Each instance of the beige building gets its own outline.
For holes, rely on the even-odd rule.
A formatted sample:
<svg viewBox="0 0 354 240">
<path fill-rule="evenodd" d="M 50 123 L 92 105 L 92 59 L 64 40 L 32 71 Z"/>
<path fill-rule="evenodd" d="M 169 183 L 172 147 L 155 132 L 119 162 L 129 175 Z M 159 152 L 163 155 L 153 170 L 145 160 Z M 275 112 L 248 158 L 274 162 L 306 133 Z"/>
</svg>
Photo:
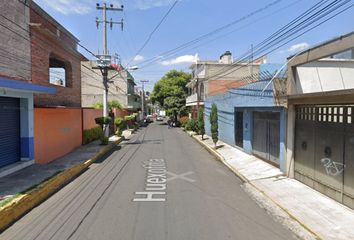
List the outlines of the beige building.
<svg viewBox="0 0 354 240">
<path fill-rule="evenodd" d="M 110 70 L 108 73 L 109 85 L 108 94 L 108 101 L 116 100 L 121 104 L 125 110 L 132 111 L 138 111 L 141 107 L 140 93 L 137 89 L 134 80 L 133 76 L 126 70 L 120 67 L 120 69 L 114 70 Z M 96 103 L 102 103 L 103 95 L 104 88 L 102 79 L 102 75 L 99 69 L 93 69 L 96 65 L 96 61 L 86 61 L 81 63 L 82 81 L 82 107 L 92 107 Z"/>
<path fill-rule="evenodd" d="M 321 44 L 289 58 L 288 71 L 288 109 L 287 152 L 287 167 L 289 175 L 326 195 L 354 209 L 354 32 L 352 32 Z"/>
<path fill-rule="evenodd" d="M 231 51 L 227 51 L 221 55 L 219 60 L 213 61 L 198 61 L 191 65 L 192 75 L 191 81 L 186 85 L 189 90 L 189 95 L 186 100 L 186 106 L 192 106 L 192 113 L 193 117 L 196 116 L 197 106 L 201 106 L 204 105 L 205 96 L 211 96 L 223 93 L 229 89 L 239 87 L 247 83 L 246 78 L 251 76 L 258 77 L 260 69 L 260 64 L 262 61 L 250 63 L 251 62 L 234 62 Z"/>
</svg>

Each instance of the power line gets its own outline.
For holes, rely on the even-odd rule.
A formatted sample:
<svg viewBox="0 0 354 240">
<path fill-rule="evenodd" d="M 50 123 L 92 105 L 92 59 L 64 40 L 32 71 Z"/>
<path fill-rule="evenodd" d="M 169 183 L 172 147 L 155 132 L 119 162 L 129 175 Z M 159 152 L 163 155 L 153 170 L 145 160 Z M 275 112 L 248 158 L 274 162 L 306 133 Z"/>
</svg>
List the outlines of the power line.
<svg viewBox="0 0 354 240">
<path fill-rule="evenodd" d="M 262 56 L 266 55 L 276 50 L 290 42 L 299 37 L 314 29 L 328 21 L 332 19 L 338 15 L 346 11 L 354 6 L 354 4 L 352 4 L 332 15 L 308 29 L 301 33 L 293 37 L 274 48 L 263 54 Z M 332 13 L 335 11 L 342 6 L 351 1 L 345 1 L 343 5 L 342 3 L 338 8 L 328 10 Z M 214 75 L 205 79 L 206 80 L 208 80 L 216 76 L 222 77 L 226 75 L 220 75 L 218 73 Z M 229 74 L 233 72 L 236 71 L 242 67 L 239 67 L 232 70 L 233 71 L 226 73 Z M 318 20 L 324 17 L 323 15 L 322 17 L 317 19 Z M 246 66 L 250 65 L 248 64 L 244 65 Z"/>
<path fill-rule="evenodd" d="M 315 16 L 319 14 L 320 13 L 324 13 L 310 23 L 312 24 L 317 21 L 341 7 L 344 5 L 340 3 L 336 0 L 337 1 L 333 1 L 324 8 L 322 8 L 310 16 Z M 207 78 L 206 80 L 218 76 L 224 76 L 237 70 L 241 68 L 235 68 L 234 70 L 230 72 L 225 72 L 231 69 L 236 65 L 242 63 L 244 60 L 249 58 L 249 55 L 246 54 L 250 51 L 247 51 L 244 57 L 238 61 L 234 63 L 229 66 L 227 66 L 222 69 L 215 74 Z M 269 46 L 273 46 L 283 41 L 283 42 L 290 37 L 300 31 L 309 26 L 306 22 L 306 24 L 302 23 L 301 25 L 297 25 L 297 29 L 291 32 L 291 35 L 287 34 L 289 35 L 284 36 L 280 39 L 274 44 Z M 264 53 L 269 47 L 268 45 L 272 43 L 276 39 L 271 39 L 271 41 L 269 41 L 256 51 L 255 55 L 258 54 Z M 264 56 L 284 45 L 289 42 L 295 39 L 300 36 L 297 36 L 284 44 L 276 48 L 261 55 L 260 57 Z M 344 4 L 346 4 L 351 0 L 345 0 Z M 328 6 L 331 6 L 331 8 L 327 9 Z M 335 3 L 338 5 L 333 5 L 331 4 Z M 309 12 L 312 14 L 313 10 Z M 226 68 L 230 68 L 229 69 L 225 71 Z M 247 66 L 250 64 L 244 64 Z M 225 73 L 221 75 L 220 75 L 221 73 Z"/>
<path fill-rule="evenodd" d="M 167 55 L 168 56 L 177 51 L 179 51 L 189 46 L 197 43 L 226 29 L 227 29 L 236 24 L 246 20 L 252 17 L 257 14 L 262 12 L 277 4 L 281 2 L 283 0 L 276 0 L 254 11 L 250 12 L 250 13 L 235 20 L 227 24 L 213 30 L 194 39 L 184 43 L 170 50 L 164 52 L 155 57 L 149 59 L 142 62 L 143 63 L 148 63 L 152 61 L 161 60 L 161 57 L 158 56 L 163 56 Z"/>
<path fill-rule="evenodd" d="M 146 46 L 151 39 L 153 35 L 158 29 L 165 20 L 170 13 L 176 5 L 177 4 L 179 0 L 175 0 L 175 1 L 166 13 L 153 30 L 149 35 L 145 42 L 143 44 L 139 49 L 135 55 L 133 56 L 135 56 L 139 55 Z M 132 59 L 127 63 L 127 65 L 128 67 L 132 60 Z"/>
</svg>

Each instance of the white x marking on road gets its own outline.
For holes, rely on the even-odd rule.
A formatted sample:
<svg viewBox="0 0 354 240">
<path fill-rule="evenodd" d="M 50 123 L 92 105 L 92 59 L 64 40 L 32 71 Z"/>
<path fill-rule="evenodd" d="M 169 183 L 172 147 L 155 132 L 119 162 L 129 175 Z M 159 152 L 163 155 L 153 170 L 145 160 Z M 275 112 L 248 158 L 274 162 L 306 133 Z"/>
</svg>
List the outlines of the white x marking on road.
<svg viewBox="0 0 354 240">
<path fill-rule="evenodd" d="M 192 171 L 181 174 L 176 174 L 168 171 L 165 173 L 171 176 L 171 177 L 167 179 L 167 181 L 171 181 L 177 179 L 179 179 L 191 182 L 195 182 L 195 180 L 187 177 L 186 176 L 195 173 L 193 172 Z"/>
</svg>

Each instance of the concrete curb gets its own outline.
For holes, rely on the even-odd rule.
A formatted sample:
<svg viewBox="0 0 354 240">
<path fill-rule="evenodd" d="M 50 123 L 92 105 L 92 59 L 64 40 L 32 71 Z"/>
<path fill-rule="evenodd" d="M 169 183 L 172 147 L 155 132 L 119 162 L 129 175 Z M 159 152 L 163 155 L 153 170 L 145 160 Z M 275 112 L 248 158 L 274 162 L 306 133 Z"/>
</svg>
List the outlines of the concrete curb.
<svg viewBox="0 0 354 240">
<path fill-rule="evenodd" d="M 305 229 L 313 235 L 315 236 L 315 238 L 320 240 L 323 239 L 323 238 L 295 216 L 291 214 L 289 210 L 285 208 L 271 197 L 255 185 L 244 176 L 236 169 L 226 162 L 224 157 L 215 150 L 205 143 L 195 135 L 190 134 L 187 132 L 190 136 L 194 139 L 210 153 L 215 156 L 215 157 L 226 165 L 236 176 L 240 178 L 243 183 L 247 183 L 271 201 L 277 206 L 281 209 L 287 214 L 288 214 L 290 218 L 297 222 Z"/>
<path fill-rule="evenodd" d="M 14 199 L 10 202 L 4 206 L 0 208 L 0 232 L 4 231 L 8 227 L 25 214 L 45 200 L 61 188 L 71 181 L 77 176 L 84 171 L 93 163 L 99 158 L 112 149 L 118 144 L 124 140 L 121 137 L 120 139 L 108 145 L 101 148 L 92 158 L 88 160 L 83 163 L 75 165 L 69 168 L 58 174 L 22 195 Z"/>
</svg>

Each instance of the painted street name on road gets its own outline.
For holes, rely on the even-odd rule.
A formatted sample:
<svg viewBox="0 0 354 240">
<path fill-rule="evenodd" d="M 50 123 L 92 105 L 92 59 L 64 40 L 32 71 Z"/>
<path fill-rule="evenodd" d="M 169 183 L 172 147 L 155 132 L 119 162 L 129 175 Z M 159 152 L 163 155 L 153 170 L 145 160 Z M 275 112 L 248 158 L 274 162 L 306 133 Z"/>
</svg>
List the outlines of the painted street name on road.
<svg viewBox="0 0 354 240">
<path fill-rule="evenodd" d="M 167 180 L 166 173 L 167 172 L 166 168 L 166 164 L 164 159 L 151 159 L 143 163 L 143 168 L 147 169 L 147 173 L 145 191 L 139 192 L 135 192 L 135 195 L 142 195 L 142 198 L 134 198 L 133 201 L 138 202 L 161 202 L 166 201 L 166 184 Z"/>
</svg>

